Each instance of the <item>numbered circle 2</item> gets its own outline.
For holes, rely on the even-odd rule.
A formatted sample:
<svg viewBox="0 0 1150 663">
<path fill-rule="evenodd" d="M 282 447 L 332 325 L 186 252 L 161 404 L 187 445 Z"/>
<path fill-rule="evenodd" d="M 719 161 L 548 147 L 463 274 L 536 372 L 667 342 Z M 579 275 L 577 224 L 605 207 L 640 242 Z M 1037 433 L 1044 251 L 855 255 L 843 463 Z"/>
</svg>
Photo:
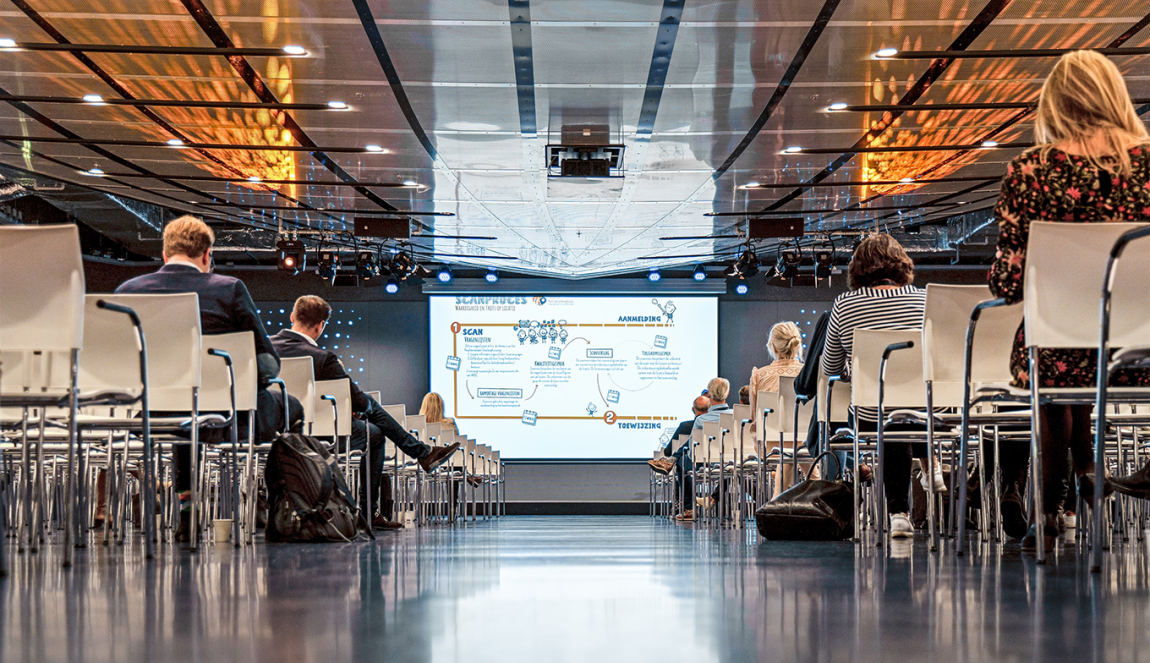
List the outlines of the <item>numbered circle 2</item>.
<svg viewBox="0 0 1150 663">
<path fill-rule="evenodd" d="M 453 322 L 450 327 L 452 332 L 458 334 L 461 330 L 462 327 L 460 323 L 456 322 Z"/>
<path fill-rule="evenodd" d="M 616 412 L 609 410 L 604 413 L 603 418 L 604 422 L 609 425 L 616 423 L 617 417 Z"/>
</svg>

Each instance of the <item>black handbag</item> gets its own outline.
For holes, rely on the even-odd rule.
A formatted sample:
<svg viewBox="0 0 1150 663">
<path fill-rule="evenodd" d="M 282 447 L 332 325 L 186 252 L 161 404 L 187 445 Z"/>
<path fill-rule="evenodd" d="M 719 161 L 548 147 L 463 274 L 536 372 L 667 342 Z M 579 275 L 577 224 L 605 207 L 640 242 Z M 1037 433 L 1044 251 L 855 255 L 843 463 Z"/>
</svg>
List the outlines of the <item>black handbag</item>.
<svg viewBox="0 0 1150 663">
<path fill-rule="evenodd" d="M 761 536 L 769 540 L 827 541 L 847 539 L 853 535 L 854 496 L 852 486 L 846 482 L 806 479 L 759 507 L 755 512 L 756 525 Z M 815 464 L 828 454 L 838 465 L 839 459 L 832 452 L 824 452 L 815 459 Z"/>
</svg>

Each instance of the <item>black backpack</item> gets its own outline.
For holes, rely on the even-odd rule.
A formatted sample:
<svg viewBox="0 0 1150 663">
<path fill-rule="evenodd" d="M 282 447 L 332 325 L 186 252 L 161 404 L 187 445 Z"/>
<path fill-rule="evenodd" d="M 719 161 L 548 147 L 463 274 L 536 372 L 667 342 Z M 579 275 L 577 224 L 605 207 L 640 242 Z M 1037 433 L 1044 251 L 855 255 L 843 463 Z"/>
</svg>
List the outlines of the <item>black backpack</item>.
<svg viewBox="0 0 1150 663">
<path fill-rule="evenodd" d="M 334 458 L 320 441 L 308 436 L 292 433 L 279 435 L 273 442 L 265 470 L 265 481 L 267 485 L 269 513 L 266 529 L 266 541 L 271 542 L 329 542 L 352 541 L 358 536 L 362 519 L 354 499 Z"/>
</svg>

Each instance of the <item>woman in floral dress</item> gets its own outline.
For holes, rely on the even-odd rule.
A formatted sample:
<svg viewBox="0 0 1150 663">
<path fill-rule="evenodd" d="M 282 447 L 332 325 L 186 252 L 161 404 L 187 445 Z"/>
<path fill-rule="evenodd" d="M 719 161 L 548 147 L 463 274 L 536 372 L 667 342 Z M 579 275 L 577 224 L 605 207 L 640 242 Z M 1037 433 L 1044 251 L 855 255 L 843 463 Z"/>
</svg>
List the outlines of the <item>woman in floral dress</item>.
<svg viewBox="0 0 1150 663">
<path fill-rule="evenodd" d="M 999 226 L 998 251 L 988 279 L 992 292 L 1012 303 L 1022 299 L 1028 233 L 1031 221 L 1082 223 L 1145 221 L 1150 218 L 1150 138 L 1132 103 L 1121 75 L 1113 63 L 1094 51 L 1075 51 L 1062 56 L 1047 79 L 1040 95 L 1034 131 L 1038 145 L 1010 162 L 995 211 Z M 1093 495 L 1093 459 L 1091 425 L 1092 405 L 1043 405 L 1040 410 L 1042 439 L 1046 546 L 1051 549 L 1057 529 L 1057 513 L 1066 493 L 1068 448 L 1081 495 Z M 1096 381 L 1096 350 L 1050 348 L 1039 351 L 1039 374 L 1043 387 L 1093 387 Z M 1010 361 L 1015 387 L 1030 387 L 1029 363 L 1023 327 L 1019 328 Z M 1150 370 L 1123 370 L 1113 374 L 1113 385 L 1150 385 Z M 1024 549 L 1036 547 L 1034 526 L 1023 542 Z"/>
</svg>

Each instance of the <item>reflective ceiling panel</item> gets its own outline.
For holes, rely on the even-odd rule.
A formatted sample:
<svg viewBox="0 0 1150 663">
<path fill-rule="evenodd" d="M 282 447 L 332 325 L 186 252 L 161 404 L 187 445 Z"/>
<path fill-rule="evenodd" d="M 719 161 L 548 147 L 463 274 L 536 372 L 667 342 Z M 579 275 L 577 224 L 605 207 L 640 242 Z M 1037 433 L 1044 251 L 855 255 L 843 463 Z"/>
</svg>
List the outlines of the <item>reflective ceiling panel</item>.
<svg viewBox="0 0 1150 663">
<path fill-rule="evenodd" d="M 250 49 L 303 46 L 307 58 L 251 51 L 229 58 L 220 53 L 74 53 L 0 49 L 0 87 L 10 98 L 0 106 L 0 166 L 5 177 L 55 178 L 114 195 L 205 215 L 217 225 L 265 229 L 228 237 L 269 247 L 277 230 L 342 242 L 355 214 L 401 210 L 454 214 L 413 217 L 421 257 L 572 279 L 706 261 L 689 253 L 727 258 L 741 245 L 740 238 L 709 238 L 743 231 L 742 217 L 707 217 L 715 211 L 801 216 L 814 243 L 825 233 L 936 221 L 992 205 L 1006 163 L 1021 151 L 1008 143 L 1032 141 L 1032 116 L 1019 109 L 938 109 L 938 105 L 1033 102 L 1055 59 L 1026 56 L 1025 49 L 1150 45 L 1149 6 L 1115 0 L 897 0 L 716 0 L 425 0 L 20 0 L 0 9 L 0 37 L 23 42 L 211 48 L 227 43 Z M 547 146 L 567 142 L 624 145 L 620 177 L 554 178 L 546 166 Z M 932 72 L 930 59 L 876 59 L 877 49 L 941 50 L 956 44 L 969 50 L 1006 49 L 1005 57 L 958 58 Z M 1149 56 L 1114 56 L 1135 98 L 1150 99 Z M 885 109 L 829 111 L 838 102 L 860 106 L 908 103 L 914 108 L 893 118 Z M 113 235 L 155 239 L 155 228 L 106 228 Z M 63 103 L 90 94 L 134 105 Z M 487 235 L 494 240 L 452 240 L 453 235 Z M 687 235 L 707 237 L 689 242 L 659 239 Z M 970 149 L 988 139 L 1002 148 Z M 155 252 L 155 242 L 140 241 L 141 250 Z M 167 145 L 173 138 L 203 146 Z"/>
</svg>

